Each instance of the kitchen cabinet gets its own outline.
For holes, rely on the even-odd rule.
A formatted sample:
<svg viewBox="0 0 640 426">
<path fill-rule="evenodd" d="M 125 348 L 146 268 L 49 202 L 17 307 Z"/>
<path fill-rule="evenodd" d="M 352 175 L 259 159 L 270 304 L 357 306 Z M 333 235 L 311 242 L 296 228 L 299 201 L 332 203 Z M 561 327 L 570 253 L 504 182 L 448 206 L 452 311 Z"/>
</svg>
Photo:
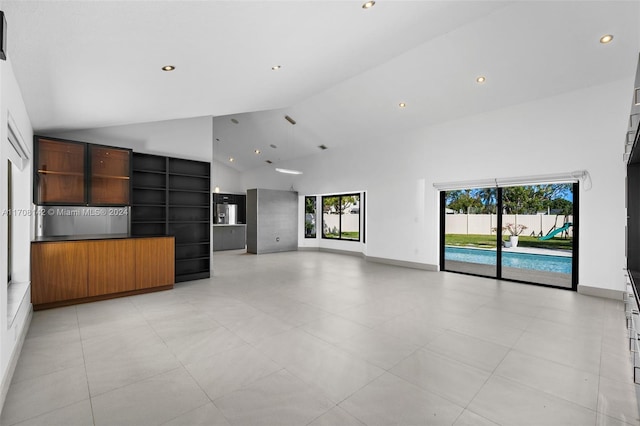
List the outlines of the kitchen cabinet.
<svg viewBox="0 0 640 426">
<path fill-rule="evenodd" d="M 31 242 L 31 299 L 35 310 L 43 309 L 173 288 L 174 278 L 174 237 L 150 237 L 148 238 L 133 238 L 91 239 L 67 241 L 47 241 Z"/>
<path fill-rule="evenodd" d="M 36 153 L 37 165 L 35 169 L 34 196 L 34 203 L 39 205 L 48 204 L 85 204 L 85 174 L 86 144 L 82 143 L 44 139 L 38 139 Z"/>
<path fill-rule="evenodd" d="M 42 244 L 31 244 L 31 269 L 32 303 L 36 305 L 86 297 L 88 293 L 87 281 L 88 245 L 73 242 L 58 242 Z"/>
<path fill-rule="evenodd" d="M 130 151 L 126 149 L 110 148 L 97 145 L 89 145 L 90 170 L 89 199 L 89 205 L 130 205 Z"/>
<path fill-rule="evenodd" d="M 174 262 L 166 259 L 174 260 L 174 239 L 170 237 L 164 238 L 135 238 L 135 245 L 136 265 L 144 265 L 144 267 L 137 267 L 135 274 L 135 289 L 141 289 L 155 287 L 155 286 L 173 284 L 174 280 Z"/>
<path fill-rule="evenodd" d="M 88 257 L 88 296 L 94 296 L 134 290 L 136 287 L 135 283 L 136 271 L 136 257 L 135 242 L 131 239 L 114 239 L 112 240 L 106 240 L 90 241 L 83 243 L 87 245 Z"/>
<path fill-rule="evenodd" d="M 123 206 L 130 204 L 130 164 L 131 150 L 46 137 L 34 136 L 35 157 L 37 166 L 34 171 L 34 204 L 43 205 Z"/>
</svg>

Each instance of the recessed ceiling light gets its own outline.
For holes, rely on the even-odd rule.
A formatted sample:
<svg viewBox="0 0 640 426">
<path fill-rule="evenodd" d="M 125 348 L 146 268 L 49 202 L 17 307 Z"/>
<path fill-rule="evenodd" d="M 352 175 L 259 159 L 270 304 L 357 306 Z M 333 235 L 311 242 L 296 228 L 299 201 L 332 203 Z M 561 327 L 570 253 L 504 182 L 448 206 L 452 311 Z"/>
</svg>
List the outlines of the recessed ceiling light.
<svg viewBox="0 0 640 426">
<path fill-rule="evenodd" d="M 230 121 L 235 124 L 239 124 L 239 121 L 237 119 L 233 118 L 231 118 Z"/>
<path fill-rule="evenodd" d="M 271 69 L 274 71 L 280 70 L 282 68 L 281 65 L 275 65 L 274 67 L 273 65 Z"/>
<path fill-rule="evenodd" d="M 270 144 L 270 147 L 274 149 L 275 149 L 278 147 L 274 144 Z"/>
<path fill-rule="evenodd" d="M 364 9 L 368 9 L 372 8 L 375 4 L 375 1 L 371 0 L 366 2 L 362 5 L 363 10 Z"/>
<path fill-rule="evenodd" d="M 274 163 L 270 160 L 265 160 L 266 163 L 270 164 Z"/>
<path fill-rule="evenodd" d="M 279 168 L 274 169 L 278 172 L 288 174 L 292 174 L 299 175 L 304 173 L 302 172 L 297 170 L 285 169 Z"/>
<path fill-rule="evenodd" d="M 232 157 L 230 157 L 229 160 L 229 162 L 234 162 L 234 158 Z"/>
<path fill-rule="evenodd" d="M 603 44 L 607 44 L 611 42 L 613 40 L 614 36 L 610 34 L 606 34 L 601 37 L 599 41 Z"/>
<path fill-rule="evenodd" d="M 164 71 L 171 71 L 175 70 L 175 66 L 171 65 L 165 65 L 167 66 L 163 66 L 162 69 Z"/>
<path fill-rule="evenodd" d="M 480 76 L 476 78 L 476 82 L 480 84 L 485 83 L 486 79 L 486 77 L 484 76 Z"/>
<path fill-rule="evenodd" d="M 329 148 L 326 145 L 322 144 L 317 147 L 320 148 L 321 150 L 325 150 Z"/>
<path fill-rule="evenodd" d="M 400 108 L 404 108 L 406 107 L 406 103 L 402 102 L 400 104 L 399 102 L 399 106 Z"/>
<path fill-rule="evenodd" d="M 262 152 L 258 149 L 257 148 L 254 152 L 256 153 L 254 154 L 259 154 Z"/>
</svg>

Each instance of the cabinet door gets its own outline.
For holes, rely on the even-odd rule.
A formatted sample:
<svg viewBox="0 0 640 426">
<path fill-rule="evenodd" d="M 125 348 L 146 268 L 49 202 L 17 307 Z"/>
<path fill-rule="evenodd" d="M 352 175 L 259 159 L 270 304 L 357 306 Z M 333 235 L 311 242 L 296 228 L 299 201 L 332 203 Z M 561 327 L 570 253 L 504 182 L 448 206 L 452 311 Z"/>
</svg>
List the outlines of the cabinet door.
<svg viewBox="0 0 640 426">
<path fill-rule="evenodd" d="M 130 205 L 130 151 L 126 149 L 121 149 L 89 145 L 91 174 L 89 189 L 89 203 L 95 205 Z"/>
<path fill-rule="evenodd" d="M 175 279 L 174 270 L 174 238 L 169 237 L 165 238 L 143 238 L 135 239 L 136 247 L 136 289 L 147 288 L 173 284 Z"/>
<path fill-rule="evenodd" d="M 93 296 L 135 290 L 135 248 L 134 241 L 130 239 L 117 239 L 115 240 L 103 240 L 86 242 L 88 249 L 88 290 L 89 296 Z"/>
<path fill-rule="evenodd" d="M 38 139 L 37 146 L 37 154 L 38 162 L 35 174 L 36 178 L 34 204 L 85 204 L 85 155 L 86 145 L 83 143 Z"/>
<path fill-rule="evenodd" d="M 41 304 L 86 297 L 88 293 L 87 278 L 87 262 L 88 256 L 86 243 L 78 242 L 53 242 L 49 243 L 32 243 L 31 248 L 31 282 L 32 304 Z"/>
</svg>

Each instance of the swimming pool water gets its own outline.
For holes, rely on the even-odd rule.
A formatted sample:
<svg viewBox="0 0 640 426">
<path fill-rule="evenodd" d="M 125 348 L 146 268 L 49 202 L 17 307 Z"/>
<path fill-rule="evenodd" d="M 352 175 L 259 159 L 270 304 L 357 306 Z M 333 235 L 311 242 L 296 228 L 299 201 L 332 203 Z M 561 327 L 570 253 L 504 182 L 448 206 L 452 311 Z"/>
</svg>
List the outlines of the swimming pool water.
<svg viewBox="0 0 640 426">
<path fill-rule="evenodd" d="M 570 274 L 572 266 L 572 257 L 510 252 L 502 251 L 502 266 L 507 267 L 545 271 Z M 464 262 L 492 265 L 496 265 L 496 250 L 479 249 L 459 247 L 451 247 L 449 246 L 445 248 L 445 260 L 459 261 Z"/>
</svg>

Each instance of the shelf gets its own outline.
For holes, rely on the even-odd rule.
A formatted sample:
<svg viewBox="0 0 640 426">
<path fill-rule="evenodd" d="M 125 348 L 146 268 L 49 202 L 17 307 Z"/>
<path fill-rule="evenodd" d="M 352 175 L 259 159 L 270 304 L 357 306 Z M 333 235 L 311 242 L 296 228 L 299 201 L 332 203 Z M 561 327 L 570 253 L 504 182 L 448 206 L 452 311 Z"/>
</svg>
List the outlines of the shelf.
<svg viewBox="0 0 640 426">
<path fill-rule="evenodd" d="M 202 193 L 209 194 L 210 191 L 208 190 L 197 190 L 185 189 L 171 188 L 167 188 L 172 192 L 177 192 L 196 193 Z"/>
<path fill-rule="evenodd" d="M 209 179 L 211 177 L 208 175 L 203 175 L 191 174 L 181 173 L 169 172 L 169 175 L 172 176 L 176 176 L 189 177 L 205 179 Z"/>
<path fill-rule="evenodd" d="M 168 220 L 169 224 L 187 224 L 191 223 L 204 224 L 209 224 L 209 220 L 201 220 L 203 221 L 197 220 Z"/>
<path fill-rule="evenodd" d="M 209 260 L 210 258 L 210 256 L 202 256 L 200 257 L 195 257 L 179 259 L 177 258 L 174 260 L 177 262 L 196 261 L 201 260 Z"/>
<path fill-rule="evenodd" d="M 175 278 L 175 282 L 177 283 L 187 281 L 210 278 L 210 273 L 208 269 L 206 271 L 193 273 L 183 274 L 176 274 Z"/>
<path fill-rule="evenodd" d="M 165 191 L 166 189 L 167 188 L 161 187 L 151 187 L 137 186 L 133 186 L 133 189 L 136 190 L 150 190 Z"/>
<path fill-rule="evenodd" d="M 149 173 L 162 175 L 166 175 L 166 171 L 162 170 L 163 171 L 157 170 L 139 169 L 134 168 L 133 171 L 135 173 Z"/>
<path fill-rule="evenodd" d="M 132 229 L 134 233 L 150 233 L 154 230 L 164 229 L 167 234 L 175 236 L 176 258 L 179 262 L 175 272 L 176 282 L 210 277 L 210 202 L 210 163 L 134 153 L 132 182 L 134 191 L 132 218 Z"/>
<path fill-rule="evenodd" d="M 38 173 L 43 174 L 53 175 L 66 176 L 76 176 L 83 177 L 83 179 L 85 175 L 84 173 L 76 172 L 62 172 L 50 170 L 38 170 Z"/>
<path fill-rule="evenodd" d="M 131 178 L 128 176 L 108 175 L 96 174 L 92 174 L 92 178 L 100 178 L 113 179 L 128 180 Z"/>
</svg>

